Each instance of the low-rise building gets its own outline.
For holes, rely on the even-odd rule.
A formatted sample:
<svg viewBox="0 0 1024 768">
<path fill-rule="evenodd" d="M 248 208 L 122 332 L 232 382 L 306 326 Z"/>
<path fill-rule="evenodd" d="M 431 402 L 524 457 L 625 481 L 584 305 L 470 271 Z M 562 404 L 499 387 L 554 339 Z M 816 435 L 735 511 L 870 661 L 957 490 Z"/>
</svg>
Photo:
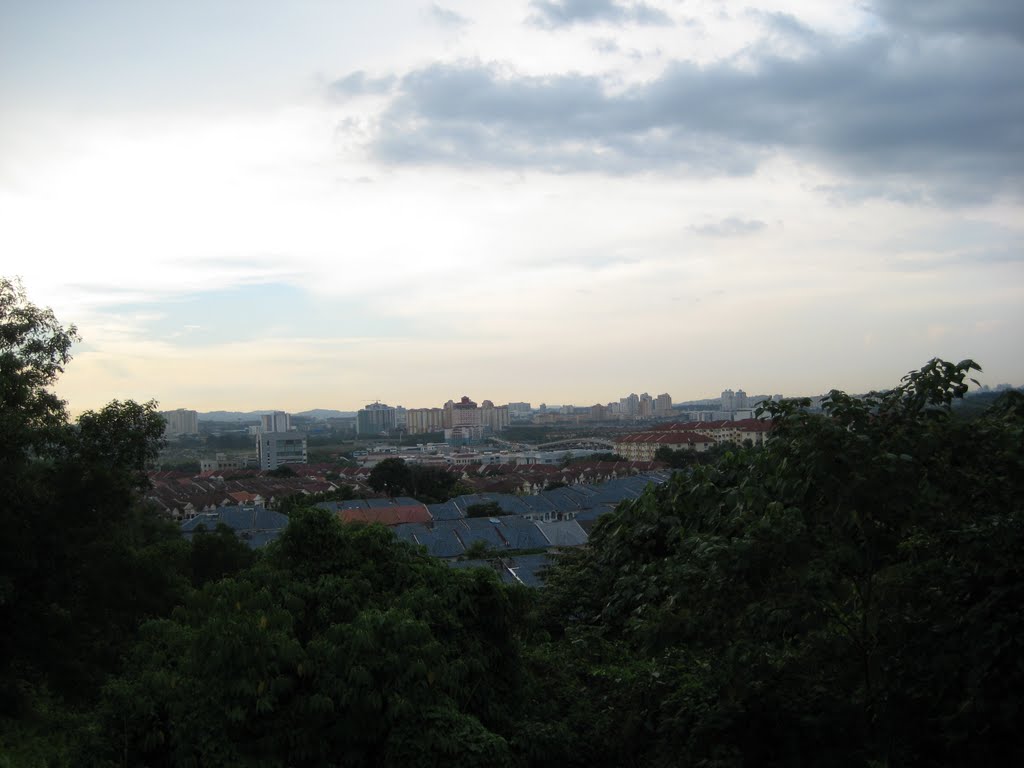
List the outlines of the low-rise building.
<svg viewBox="0 0 1024 768">
<path fill-rule="evenodd" d="M 622 436 L 615 444 L 615 453 L 630 461 L 653 461 L 656 453 L 660 448 L 667 447 L 673 450 L 692 450 L 698 452 L 704 452 L 714 445 L 716 441 L 711 437 L 692 431 L 677 431 L 661 432 L 648 431 Z"/>
</svg>

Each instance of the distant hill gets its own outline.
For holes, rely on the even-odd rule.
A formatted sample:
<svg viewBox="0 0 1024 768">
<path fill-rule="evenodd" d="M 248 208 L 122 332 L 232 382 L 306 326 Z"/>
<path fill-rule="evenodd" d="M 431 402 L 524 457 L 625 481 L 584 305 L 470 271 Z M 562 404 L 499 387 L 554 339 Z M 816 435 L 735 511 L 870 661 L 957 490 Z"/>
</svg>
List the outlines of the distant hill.
<svg viewBox="0 0 1024 768">
<path fill-rule="evenodd" d="M 201 421 L 259 423 L 262 415 L 275 412 L 269 409 L 264 410 L 245 412 L 221 411 L 199 412 L 197 418 Z M 354 417 L 357 413 L 327 409 L 312 409 L 306 411 L 290 414 L 293 416 L 310 418 L 316 420 L 335 418 Z"/>
<path fill-rule="evenodd" d="M 297 413 L 291 415 L 295 416 L 311 418 L 317 420 L 322 420 L 330 418 L 354 418 L 357 412 L 351 411 L 343 411 L 328 409 L 313 409 Z"/>
<path fill-rule="evenodd" d="M 198 419 L 201 421 L 209 421 L 232 422 L 240 421 L 245 422 L 259 423 L 261 415 L 265 413 L 270 413 L 271 411 L 238 412 L 226 411 L 212 411 L 210 412 L 198 412 Z"/>
</svg>

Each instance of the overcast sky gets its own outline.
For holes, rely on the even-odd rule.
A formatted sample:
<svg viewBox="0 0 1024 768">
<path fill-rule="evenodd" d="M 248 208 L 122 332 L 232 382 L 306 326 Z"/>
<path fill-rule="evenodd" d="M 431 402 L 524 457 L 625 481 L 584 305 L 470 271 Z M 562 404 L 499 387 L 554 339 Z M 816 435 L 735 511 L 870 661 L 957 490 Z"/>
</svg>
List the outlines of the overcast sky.
<svg viewBox="0 0 1024 768">
<path fill-rule="evenodd" d="M 374 400 L 416 408 L 460 397 L 588 405 L 643 391 L 685 400 L 740 387 L 751 393 L 803 394 L 888 387 L 932 357 L 978 360 L 986 383 L 1024 383 L 1024 8 L 1020 0 L 833 0 L 769 2 L 550 0 L 484 2 L 193 0 L 0 2 L 0 274 L 22 277 L 31 298 L 78 326 L 83 340 L 57 389 L 75 412 L 123 397 L 203 410 L 358 408 Z"/>
</svg>

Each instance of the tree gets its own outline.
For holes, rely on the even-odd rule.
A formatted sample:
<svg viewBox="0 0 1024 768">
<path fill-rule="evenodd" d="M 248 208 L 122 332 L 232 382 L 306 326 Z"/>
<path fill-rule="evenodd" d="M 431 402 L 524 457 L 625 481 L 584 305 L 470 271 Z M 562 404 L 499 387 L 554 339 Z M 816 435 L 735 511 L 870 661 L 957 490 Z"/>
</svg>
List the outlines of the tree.
<svg viewBox="0 0 1024 768">
<path fill-rule="evenodd" d="M 201 529 L 192 538 L 190 556 L 190 569 L 193 586 L 200 588 L 208 583 L 237 574 L 253 565 L 258 555 L 238 538 L 233 530 L 220 522 L 215 531 L 209 532 Z"/>
<path fill-rule="evenodd" d="M 188 764 L 200 756 L 204 765 L 387 766 L 462 764 L 469 766 L 512 765 L 511 742 L 521 702 L 523 668 L 513 630 L 520 615 L 493 573 L 483 569 L 458 571 L 401 542 L 382 526 L 344 525 L 334 515 L 316 509 L 297 512 L 280 540 L 271 546 L 259 565 L 231 579 L 209 583 L 170 618 L 148 622 L 123 674 L 107 687 L 102 707 L 101 758 L 155 766 Z"/>
<path fill-rule="evenodd" d="M 401 458 L 391 457 L 383 460 L 373 467 L 367 481 L 371 488 L 376 491 L 385 493 L 389 496 L 408 495 L 424 503 L 437 503 L 449 500 L 454 494 L 458 480 L 457 476 L 442 469 L 414 464 L 408 464 Z"/>
<path fill-rule="evenodd" d="M 411 483 L 411 472 L 409 467 L 403 459 L 391 457 L 381 461 L 372 468 L 367 481 L 369 486 L 377 492 L 385 492 L 390 496 L 399 495 L 406 492 Z"/>
<path fill-rule="evenodd" d="M 78 419 L 79 450 L 83 458 L 91 462 L 104 463 L 128 470 L 142 472 L 155 461 L 164 442 L 163 437 L 166 421 L 157 410 L 157 403 L 152 400 L 144 404 L 128 401 L 113 400 L 98 412 L 86 411 Z"/>
<path fill-rule="evenodd" d="M 56 319 L 52 310 L 37 307 L 29 301 L 20 282 L 0 277 L 0 464 L 6 468 L 25 461 L 32 455 L 45 455 L 59 440 L 59 434 L 66 426 L 65 403 L 49 390 L 70 359 L 71 346 L 78 338 L 75 326 L 62 326 Z"/>
<path fill-rule="evenodd" d="M 50 389 L 69 360 L 76 329 L 59 324 L 52 311 L 33 305 L 17 282 L 0 278 L 0 531 L 0 674 L 0 752 L 51 754 L 46 732 L 59 732 L 77 721 L 72 708 L 94 701 L 107 674 L 116 668 L 141 619 L 164 614 L 187 592 L 187 546 L 174 526 L 143 507 L 138 494 L 143 466 L 155 456 L 164 425 L 153 403 L 114 402 L 97 412 L 85 412 L 76 425 L 69 424 L 64 404 Z M 39 724 L 40 741 L 31 742 L 33 730 L 15 731 L 30 744 L 8 744 L 5 735 L 11 721 Z M 61 745 L 59 734 L 51 743 Z"/>
<path fill-rule="evenodd" d="M 548 574 L 543 615 L 551 636 L 594 653 L 588 660 L 556 654 L 563 673 L 604 700 L 638 714 L 641 731 L 598 731 L 595 744 L 568 745 L 609 755 L 628 752 L 645 764 L 785 765 L 790 764 L 979 764 L 1024 758 L 1015 726 L 1024 672 L 1017 662 L 1024 621 L 1024 569 L 1018 555 L 1024 545 L 1024 409 L 1009 400 L 972 425 L 951 418 L 951 404 L 964 394 L 975 363 L 933 360 L 891 390 L 856 398 L 835 390 L 823 401 L 824 415 L 810 414 L 799 400 L 772 404 L 773 434 L 764 450 L 730 450 L 713 465 L 696 466 L 597 522 L 587 549 L 566 554 Z M 535 702 L 540 717 L 560 693 L 542 687 Z M 595 670 L 613 668 L 613 677 L 594 676 Z"/>
</svg>

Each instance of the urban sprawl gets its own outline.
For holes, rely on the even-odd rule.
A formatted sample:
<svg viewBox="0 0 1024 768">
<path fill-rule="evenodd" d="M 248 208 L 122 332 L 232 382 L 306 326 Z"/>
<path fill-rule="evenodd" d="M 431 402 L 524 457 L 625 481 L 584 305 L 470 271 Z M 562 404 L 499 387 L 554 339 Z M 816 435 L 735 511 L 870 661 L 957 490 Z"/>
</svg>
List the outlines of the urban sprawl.
<svg viewBox="0 0 1024 768">
<path fill-rule="evenodd" d="M 534 583 L 549 550 L 585 544 L 595 519 L 624 500 L 637 497 L 649 483 L 662 484 L 671 474 L 663 449 L 700 454 L 726 444 L 762 445 L 770 433 L 770 420 L 758 416 L 758 407 L 766 400 L 781 399 L 781 395 L 749 397 L 743 390 L 725 390 L 717 399 L 674 405 L 669 395 L 632 394 L 608 405 L 539 407 L 523 402 L 495 406 L 489 399 L 479 405 L 466 396 L 437 408 L 410 409 L 374 402 L 355 413 L 316 418 L 279 411 L 254 415 L 250 423 L 206 425 L 197 411 L 185 409 L 164 412 L 169 447 L 204 437 L 245 436 L 249 450 L 210 452 L 199 457 L 199 472 L 163 468 L 150 473 L 149 502 L 179 522 L 186 537 L 225 524 L 253 548 L 274 540 L 289 520 L 279 510 L 285 499 L 301 494 L 348 522 L 380 523 L 391 527 L 399 538 L 424 546 L 428 552 L 457 566 L 487 558 L 506 580 Z M 455 476 L 463 493 L 439 504 L 377 492 L 371 485 L 372 472 L 382 461 L 397 460 Z M 310 443 L 330 444 L 333 435 L 352 449 L 311 460 Z M 358 498 L 324 501 L 344 488 Z"/>
</svg>

